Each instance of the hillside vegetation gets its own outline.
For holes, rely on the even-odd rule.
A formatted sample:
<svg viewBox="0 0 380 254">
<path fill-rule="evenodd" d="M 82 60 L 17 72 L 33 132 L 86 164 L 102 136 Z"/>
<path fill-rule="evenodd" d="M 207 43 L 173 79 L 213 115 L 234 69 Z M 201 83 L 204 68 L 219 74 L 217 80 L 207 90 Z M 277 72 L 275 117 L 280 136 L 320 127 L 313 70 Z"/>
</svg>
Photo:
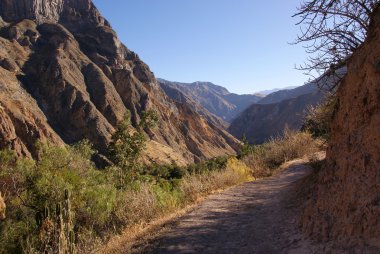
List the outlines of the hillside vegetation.
<svg viewBox="0 0 380 254">
<path fill-rule="evenodd" d="M 120 180 L 122 169 L 117 164 L 102 170 L 97 170 L 90 158 L 95 153 L 90 143 L 83 141 L 72 146 L 59 147 L 52 145 L 38 145 L 39 160 L 16 157 L 12 151 L 4 150 L 0 152 L 0 180 L 3 184 L 1 189 L 5 195 L 7 208 L 5 221 L 0 224 L 0 237 L 1 253 L 41 253 L 47 250 L 55 250 L 62 247 L 62 241 L 72 245 L 81 253 L 88 252 L 101 245 L 111 236 L 120 233 L 124 229 L 139 224 L 144 224 L 180 209 L 215 190 L 223 188 L 272 174 L 281 163 L 318 150 L 319 142 L 312 139 L 310 134 L 287 132 L 283 138 L 258 147 L 242 146 L 242 159 L 231 157 L 220 157 L 184 167 L 173 165 L 150 165 L 134 167 L 128 166 L 129 174 L 122 176 L 122 185 Z M 66 232 L 61 228 L 70 228 Z M 310 148 L 304 149 L 305 143 Z M 71 217 L 64 217 L 68 212 Z"/>
</svg>

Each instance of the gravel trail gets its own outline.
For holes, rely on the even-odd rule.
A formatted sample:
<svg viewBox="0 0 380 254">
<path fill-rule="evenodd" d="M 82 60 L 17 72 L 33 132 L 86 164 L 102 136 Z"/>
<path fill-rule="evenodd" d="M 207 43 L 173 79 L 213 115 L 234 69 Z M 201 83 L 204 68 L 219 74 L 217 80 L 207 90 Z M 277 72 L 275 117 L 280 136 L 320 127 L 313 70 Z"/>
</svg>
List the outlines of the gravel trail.
<svg viewBox="0 0 380 254">
<path fill-rule="evenodd" d="M 143 246 L 132 250 L 132 253 L 238 253 L 266 253 L 316 253 L 307 241 L 303 240 L 297 228 L 297 203 L 294 197 L 296 182 L 308 175 L 313 170 L 302 160 L 297 160 L 288 164 L 284 170 L 274 176 L 243 184 L 220 193 L 212 195 L 189 213 L 179 218 L 155 238 Z"/>
</svg>

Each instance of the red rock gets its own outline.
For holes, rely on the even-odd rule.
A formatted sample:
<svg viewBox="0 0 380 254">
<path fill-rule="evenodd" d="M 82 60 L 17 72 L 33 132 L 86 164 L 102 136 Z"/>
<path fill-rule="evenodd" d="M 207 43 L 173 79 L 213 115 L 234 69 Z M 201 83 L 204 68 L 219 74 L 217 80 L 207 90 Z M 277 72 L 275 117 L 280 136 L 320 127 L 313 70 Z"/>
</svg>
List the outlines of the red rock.
<svg viewBox="0 0 380 254">
<path fill-rule="evenodd" d="M 73 143 L 85 138 L 90 140 L 100 152 L 105 154 L 112 134 L 128 108 L 132 114 L 132 122 L 135 126 L 139 123 L 142 112 L 149 109 L 156 110 L 161 117 L 156 130 L 148 130 L 147 134 L 154 139 L 154 148 L 159 144 L 172 153 L 167 156 L 189 163 L 203 158 L 235 153 L 236 140 L 219 127 L 201 116 L 188 105 L 175 102 L 164 94 L 148 66 L 122 44 L 106 20 L 102 17 L 90 0 L 22 0 L 18 1 L 0 0 L 0 14 L 6 22 L 12 22 L 12 26 L 4 22 L 5 29 L 17 31 L 18 38 L 27 38 L 23 48 L 11 38 L 16 36 L 0 37 L 0 58 L 13 60 L 22 70 L 23 76 L 4 72 L 4 78 L 12 79 L 15 91 L 35 101 L 25 105 L 21 99 L 15 108 L 27 108 L 28 112 L 20 111 L 17 120 L 11 117 L 8 125 L 16 130 L 8 134 L 20 139 L 19 151 L 34 153 L 33 145 L 36 140 L 43 139 L 58 144 Z M 7 83 L 0 74 L 0 95 L 6 97 Z M 15 99 L 9 99 L 8 104 L 2 105 L 7 113 L 13 105 Z M 0 146 L 6 146 L 5 141 L 0 142 Z M 154 153 L 155 149 L 146 149 Z M 36 116 L 39 124 L 36 124 Z"/>
</svg>

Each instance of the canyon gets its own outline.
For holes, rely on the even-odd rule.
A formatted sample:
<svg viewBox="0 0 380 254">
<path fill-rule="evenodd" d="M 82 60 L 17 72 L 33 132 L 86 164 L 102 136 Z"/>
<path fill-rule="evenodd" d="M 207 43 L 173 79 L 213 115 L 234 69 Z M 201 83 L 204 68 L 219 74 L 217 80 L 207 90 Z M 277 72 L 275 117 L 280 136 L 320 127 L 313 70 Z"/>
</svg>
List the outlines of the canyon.
<svg viewBox="0 0 380 254">
<path fill-rule="evenodd" d="M 146 135 L 150 137 L 145 155 L 148 161 L 175 162 L 182 165 L 226 154 L 234 154 L 237 148 L 237 140 L 212 120 L 200 115 L 186 103 L 179 103 L 169 98 L 162 90 L 150 69 L 137 55 L 122 44 L 108 22 L 102 16 L 90 0 L 61 0 L 55 1 L 35 0 L 11 1 L 1 0 L 0 5 L 0 83 L 0 149 L 9 148 L 14 150 L 20 155 L 32 157 L 36 156 L 35 142 L 47 142 L 59 145 L 71 144 L 87 138 L 101 154 L 106 154 L 109 141 L 113 132 L 123 118 L 127 110 L 131 112 L 133 125 L 137 126 L 141 118 L 142 112 L 151 109 L 159 113 L 158 127 L 147 131 Z"/>
</svg>

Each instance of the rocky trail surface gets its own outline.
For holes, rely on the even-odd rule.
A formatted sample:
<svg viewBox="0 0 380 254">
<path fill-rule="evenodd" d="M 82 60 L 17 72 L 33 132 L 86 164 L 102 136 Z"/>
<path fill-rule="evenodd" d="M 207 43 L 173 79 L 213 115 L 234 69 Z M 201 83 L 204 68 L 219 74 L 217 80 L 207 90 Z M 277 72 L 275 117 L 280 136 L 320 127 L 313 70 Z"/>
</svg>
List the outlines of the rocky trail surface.
<svg viewBox="0 0 380 254">
<path fill-rule="evenodd" d="M 157 236 L 153 239 L 137 244 L 126 252 L 139 253 L 317 253 L 323 251 L 302 238 L 297 225 L 298 205 L 295 185 L 312 172 L 311 167 L 305 164 L 305 160 L 297 160 L 289 163 L 279 174 L 268 178 L 246 183 L 211 196 L 189 213 L 176 220 L 168 226 Z"/>
</svg>

